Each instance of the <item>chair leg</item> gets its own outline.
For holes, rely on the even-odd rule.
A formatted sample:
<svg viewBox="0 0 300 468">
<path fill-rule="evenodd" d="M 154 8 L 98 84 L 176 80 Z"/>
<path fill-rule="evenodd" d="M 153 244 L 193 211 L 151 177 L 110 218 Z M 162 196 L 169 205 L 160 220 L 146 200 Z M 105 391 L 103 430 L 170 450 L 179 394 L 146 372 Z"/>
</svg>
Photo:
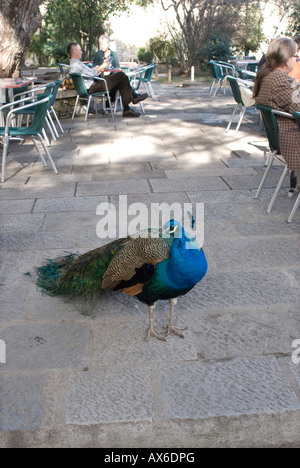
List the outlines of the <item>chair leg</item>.
<svg viewBox="0 0 300 468">
<path fill-rule="evenodd" d="M 150 82 L 145 83 L 146 85 L 146 91 L 149 92 L 150 96 L 151 96 L 152 100 L 157 100 L 157 99 L 152 86 Z"/>
<path fill-rule="evenodd" d="M 212 78 L 209 89 L 208 93 L 209 97 L 212 93 L 213 88 L 215 83 L 215 78 Z"/>
<path fill-rule="evenodd" d="M 40 150 L 34 137 L 33 136 L 31 137 L 35 147 L 38 153 L 40 159 L 44 166 L 47 167 L 48 165 L 41 151 Z"/>
<path fill-rule="evenodd" d="M 79 94 L 76 99 L 76 100 L 72 116 L 72 122 L 73 122 L 76 112 L 79 99 Z"/>
<path fill-rule="evenodd" d="M 288 170 L 288 166 L 286 164 L 285 166 L 282 173 L 282 174 L 274 192 L 267 209 L 267 213 L 270 213 L 272 209 L 273 205 L 281 187 Z"/>
<path fill-rule="evenodd" d="M 239 106 L 239 104 L 237 104 L 236 107 L 235 107 L 230 120 L 226 129 L 226 133 L 228 132 L 230 128 L 234 118 L 237 110 Z"/>
<path fill-rule="evenodd" d="M 123 107 L 121 95 L 120 95 L 119 91 L 117 91 L 115 103 L 114 110 L 114 115 L 115 115 L 118 109 L 118 104 L 119 102 L 119 107 L 120 111 L 123 111 Z"/>
<path fill-rule="evenodd" d="M 114 119 L 114 109 L 113 111 L 110 95 L 108 91 L 107 98 L 109 105 L 111 115 L 112 119 L 113 121 Z"/>
<path fill-rule="evenodd" d="M 87 105 L 85 117 L 84 121 L 86 122 L 88 117 L 88 113 L 89 111 L 90 105 L 92 98 L 92 94 L 90 95 L 89 96 Z"/>
<path fill-rule="evenodd" d="M 247 107 L 243 107 L 241 111 L 241 112 L 238 124 L 237 125 L 235 132 L 234 137 L 235 138 L 238 132 L 243 119 L 245 114 L 246 108 Z"/>
<path fill-rule="evenodd" d="M 52 138 L 55 142 L 57 140 L 56 136 L 51 125 L 47 116 L 45 117 L 45 121 L 50 132 Z"/>
<path fill-rule="evenodd" d="M 40 142 L 51 165 L 56 175 L 57 173 L 58 175 L 58 171 L 56 166 L 51 156 L 51 155 L 46 146 L 41 135 L 39 134 L 36 135 Z"/>
<path fill-rule="evenodd" d="M 43 127 L 42 132 L 42 134 L 44 138 L 44 141 L 45 139 L 47 145 L 50 146 L 51 146 L 50 142 L 46 133 L 45 129 Z"/>
<path fill-rule="evenodd" d="M 216 86 L 215 91 L 213 95 L 213 97 L 215 97 L 217 93 L 217 92 L 221 86 L 221 79 L 219 79 Z"/>
<path fill-rule="evenodd" d="M 264 174 L 262 178 L 256 193 L 254 198 L 257 199 L 258 199 L 265 182 L 267 177 L 269 173 L 274 160 L 274 155 L 275 157 L 276 152 L 272 153 L 270 152 L 269 160 Z"/>
<path fill-rule="evenodd" d="M 145 114 L 145 110 L 142 102 L 138 103 L 140 104 L 140 106 L 142 114 Z"/>
<path fill-rule="evenodd" d="M 54 116 L 58 126 L 62 134 L 64 134 L 64 131 L 62 126 L 60 122 L 53 106 L 51 108 L 51 112 L 52 112 Z"/>
<path fill-rule="evenodd" d="M 298 208 L 300 204 L 300 191 L 299 191 L 298 195 L 291 212 L 287 221 L 289 223 L 291 223 L 296 212 L 296 211 Z"/>
<path fill-rule="evenodd" d="M 56 139 L 59 138 L 59 135 L 55 125 L 52 118 L 49 109 L 47 112 L 47 117 L 55 135 Z"/>
<path fill-rule="evenodd" d="M 4 137 L 3 141 L 3 145 L 2 162 L 2 167 L 1 180 L 2 184 L 5 180 L 5 176 L 6 158 L 8 150 L 9 142 L 9 137 Z"/>
</svg>

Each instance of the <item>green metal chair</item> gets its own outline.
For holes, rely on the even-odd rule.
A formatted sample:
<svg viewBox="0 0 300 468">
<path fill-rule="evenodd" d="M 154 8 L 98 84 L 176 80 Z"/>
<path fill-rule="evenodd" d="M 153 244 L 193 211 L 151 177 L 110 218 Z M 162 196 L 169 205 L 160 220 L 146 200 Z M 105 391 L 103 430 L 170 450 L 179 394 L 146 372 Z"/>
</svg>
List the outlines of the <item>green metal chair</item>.
<svg viewBox="0 0 300 468">
<path fill-rule="evenodd" d="M 6 117 L 6 123 L 5 127 L 0 127 L 0 136 L 3 141 L 2 165 L 1 182 L 5 182 L 5 177 L 6 159 L 10 140 L 22 138 L 30 135 L 36 148 L 39 156 L 44 165 L 47 166 L 47 163 L 37 144 L 37 140 L 40 142 L 47 157 L 55 173 L 58 174 L 58 171 L 54 162 L 47 148 L 41 135 L 44 125 L 49 103 L 53 95 L 48 96 L 31 103 L 33 97 L 28 97 L 10 104 L 5 105 L 0 108 L 0 112 L 8 109 L 6 108 L 13 107 L 8 113 Z M 34 109 L 34 113 L 31 125 L 28 127 L 12 127 L 10 124 L 15 112 L 18 112 L 19 106 L 22 103 L 26 104 L 21 108 L 24 110 Z M 24 103 L 29 102 L 29 105 Z"/>
<path fill-rule="evenodd" d="M 100 97 L 102 100 L 103 109 L 105 109 L 105 100 L 108 100 L 110 110 L 112 119 L 114 120 L 114 113 L 112 108 L 110 96 L 106 81 L 102 78 L 92 78 L 95 80 L 104 82 L 106 90 L 102 92 L 91 93 L 89 94 L 87 90 L 84 82 L 84 78 L 90 78 L 92 77 L 76 73 L 71 73 L 70 76 L 73 81 L 77 95 L 72 117 L 72 121 L 74 120 L 79 100 L 87 101 L 86 111 L 84 120 L 87 121 L 88 115 L 89 110 L 92 99 Z M 97 109 L 95 105 L 96 113 Z"/>
<path fill-rule="evenodd" d="M 236 102 L 236 105 L 233 112 L 230 120 L 226 129 L 226 133 L 229 131 L 234 118 L 237 111 L 240 110 L 240 114 L 238 123 L 235 131 L 234 138 L 236 137 L 243 119 L 247 108 L 255 104 L 253 99 L 253 104 L 249 105 L 246 104 L 243 100 L 240 87 L 241 86 L 237 78 L 236 78 L 232 76 L 227 76 L 226 78 L 228 81 L 230 85 L 232 92 L 234 98 Z"/>
<path fill-rule="evenodd" d="M 260 111 L 265 128 L 270 148 L 270 153 L 266 169 L 255 195 L 255 199 L 259 198 L 259 196 L 273 164 L 275 160 L 284 166 L 283 171 L 269 204 L 267 209 L 267 213 L 271 212 L 273 206 L 277 196 L 289 169 L 287 164 L 280 152 L 280 147 L 278 125 L 276 115 L 288 118 L 296 118 L 300 124 L 300 113 L 296 112 L 293 115 L 273 109 L 270 107 L 256 104 L 256 108 Z M 289 223 L 291 223 L 295 213 L 300 203 L 300 191 L 287 221 Z"/>
<path fill-rule="evenodd" d="M 141 74 L 140 83 L 143 83 L 145 87 L 146 91 L 151 97 L 153 100 L 157 100 L 157 99 L 151 84 L 151 80 L 155 69 L 157 65 L 153 63 L 152 64 L 148 64 L 145 68 L 143 73 Z"/>
<path fill-rule="evenodd" d="M 61 125 L 54 108 L 54 105 L 59 87 L 63 80 L 58 80 L 55 82 L 51 83 L 34 88 L 26 92 L 16 94 L 14 100 L 20 99 L 22 95 L 27 95 L 31 94 L 33 97 L 36 92 L 40 91 L 44 91 L 42 95 L 38 96 L 41 98 L 51 95 L 53 97 L 49 100 L 47 114 L 45 121 L 54 141 L 59 137 L 59 134 L 56 127 L 51 114 L 53 114 L 59 129 L 61 133 L 65 133 Z M 24 110 L 21 106 L 18 111 L 15 112 L 16 115 L 23 115 L 32 116 L 35 112 L 34 108 Z M 43 130 L 43 135 L 49 147 L 50 143 L 44 129 Z"/>
<path fill-rule="evenodd" d="M 208 65 L 212 78 L 209 89 L 209 95 L 213 95 L 215 97 L 218 91 L 220 90 L 228 75 L 236 77 L 237 76 L 236 71 L 234 65 L 228 63 L 228 62 L 219 61 L 215 61 L 211 60 L 213 61 L 208 62 Z M 214 93 L 213 92 L 214 87 L 216 80 L 217 82 Z M 224 95 L 225 93 L 225 87 L 224 89 Z"/>
</svg>

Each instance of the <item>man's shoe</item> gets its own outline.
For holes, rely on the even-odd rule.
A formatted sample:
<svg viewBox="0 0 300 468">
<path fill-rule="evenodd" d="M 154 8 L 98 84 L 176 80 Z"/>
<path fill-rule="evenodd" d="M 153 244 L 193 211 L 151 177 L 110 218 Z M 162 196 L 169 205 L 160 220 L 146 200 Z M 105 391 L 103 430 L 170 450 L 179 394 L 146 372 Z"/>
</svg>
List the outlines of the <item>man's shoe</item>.
<svg viewBox="0 0 300 468">
<path fill-rule="evenodd" d="M 130 110 L 123 111 L 123 117 L 140 117 L 141 115 L 141 113 L 137 112 L 133 109 L 128 109 Z"/>
<path fill-rule="evenodd" d="M 132 102 L 133 102 L 134 105 L 137 104 L 142 101 L 148 98 L 148 94 L 146 93 L 144 94 L 139 95 L 139 94 L 134 98 Z"/>
</svg>

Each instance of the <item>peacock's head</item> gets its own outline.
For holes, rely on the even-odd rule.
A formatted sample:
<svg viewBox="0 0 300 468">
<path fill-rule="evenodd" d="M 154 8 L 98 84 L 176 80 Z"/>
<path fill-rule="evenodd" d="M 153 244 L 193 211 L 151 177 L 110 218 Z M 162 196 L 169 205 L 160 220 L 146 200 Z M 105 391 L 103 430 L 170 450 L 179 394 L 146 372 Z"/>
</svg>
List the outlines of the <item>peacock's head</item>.
<svg viewBox="0 0 300 468">
<path fill-rule="evenodd" d="M 180 223 L 173 219 L 171 219 L 163 225 L 162 230 L 162 237 L 165 238 L 181 238 L 185 235 L 184 228 L 182 227 Z"/>
<path fill-rule="evenodd" d="M 195 233 L 189 228 L 193 228 L 195 224 L 195 220 L 191 213 L 187 213 L 189 214 L 190 226 L 187 226 L 187 232 L 184 228 L 179 222 L 173 219 L 170 220 L 164 224 L 162 229 L 161 234 L 163 238 L 168 239 L 172 242 L 176 239 L 181 240 L 181 244 L 184 245 L 184 249 L 197 249 L 197 250 L 201 248 L 196 240 Z"/>
</svg>

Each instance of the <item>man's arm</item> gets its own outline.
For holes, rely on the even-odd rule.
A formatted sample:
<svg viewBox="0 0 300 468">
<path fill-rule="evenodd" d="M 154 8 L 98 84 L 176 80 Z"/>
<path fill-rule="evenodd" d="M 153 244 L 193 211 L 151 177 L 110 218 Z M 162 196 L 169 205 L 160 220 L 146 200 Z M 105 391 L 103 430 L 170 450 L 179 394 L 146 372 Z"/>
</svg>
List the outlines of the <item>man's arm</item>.
<svg viewBox="0 0 300 468">
<path fill-rule="evenodd" d="M 92 67 L 94 68 L 89 67 L 83 63 L 78 61 L 75 62 L 71 62 L 70 65 L 70 73 L 78 73 L 86 75 L 92 77 L 98 76 L 99 72 L 99 68 L 98 66 Z"/>
</svg>

